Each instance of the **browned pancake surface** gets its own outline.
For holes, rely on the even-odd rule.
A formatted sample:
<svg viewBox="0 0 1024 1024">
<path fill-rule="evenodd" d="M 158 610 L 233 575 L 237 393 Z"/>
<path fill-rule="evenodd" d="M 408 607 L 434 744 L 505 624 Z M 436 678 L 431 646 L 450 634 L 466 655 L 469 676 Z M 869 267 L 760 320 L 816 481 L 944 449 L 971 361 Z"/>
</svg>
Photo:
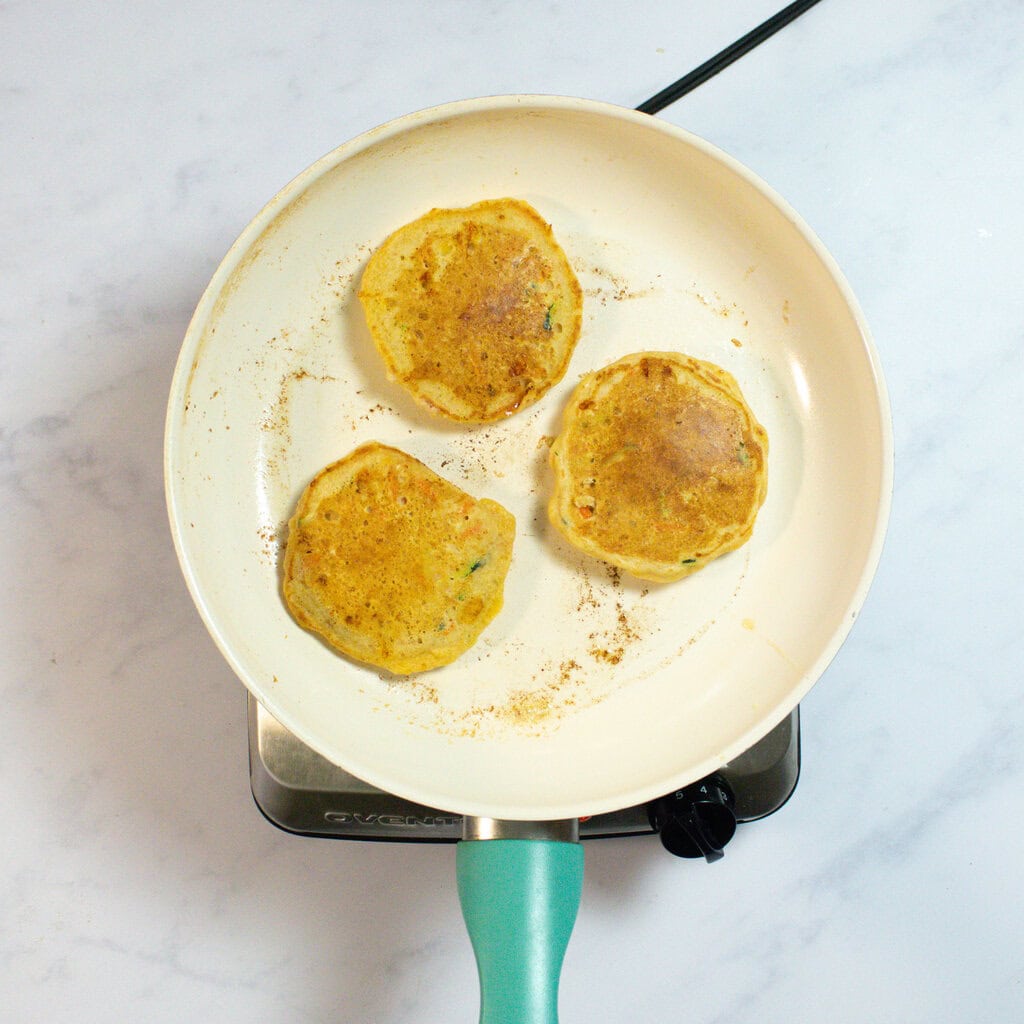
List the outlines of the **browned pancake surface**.
<svg viewBox="0 0 1024 1024">
<path fill-rule="evenodd" d="M 470 648 L 502 607 L 504 581 L 510 564 L 515 528 L 514 517 L 490 499 L 475 499 L 400 450 L 371 441 L 320 472 L 307 487 L 291 519 L 284 565 L 283 595 L 295 620 L 352 658 L 402 674 L 435 668 L 449 663 Z"/>
<path fill-rule="evenodd" d="M 484 201 L 463 209 L 436 209 L 391 234 L 373 255 L 361 281 L 360 295 L 370 332 L 391 377 L 401 383 L 419 402 L 450 420 L 477 423 L 495 421 L 533 403 L 564 375 L 581 329 L 582 291 L 547 222 L 527 203 L 513 199 Z"/>
<path fill-rule="evenodd" d="M 668 582 L 686 576 L 748 540 L 767 491 L 767 434 L 751 413 L 733 376 L 713 364 L 673 352 L 636 352 L 583 378 L 566 407 L 562 431 L 550 450 L 556 486 L 548 508 L 552 523 L 576 546 L 641 578 Z"/>
</svg>

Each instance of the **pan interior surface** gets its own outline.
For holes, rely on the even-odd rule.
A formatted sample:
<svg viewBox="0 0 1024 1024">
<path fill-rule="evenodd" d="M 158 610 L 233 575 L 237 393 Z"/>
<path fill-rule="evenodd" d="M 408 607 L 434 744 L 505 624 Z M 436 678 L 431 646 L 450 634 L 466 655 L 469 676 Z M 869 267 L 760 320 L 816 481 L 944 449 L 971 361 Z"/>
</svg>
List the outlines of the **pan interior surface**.
<svg viewBox="0 0 1024 1024">
<path fill-rule="evenodd" d="M 656 119 L 606 104 L 550 97 L 501 97 L 453 104 L 408 116 L 351 141 L 309 168 L 268 204 L 232 247 L 199 304 L 182 349 L 168 408 L 165 469 L 172 528 L 186 580 L 207 627 L 240 678 L 281 723 L 324 756 L 383 790 L 447 811 L 505 818 L 569 818 L 639 803 L 700 777 L 751 745 L 792 709 L 822 672 L 849 631 L 879 558 L 891 486 L 891 431 L 884 385 L 863 318 L 832 260 L 795 214 L 750 172 L 697 138 Z M 636 582 L 569 548 L 547 524 L 547 441 L 558 432 L 563 405 L 582 374 L 638 350 L 679 350 L 732 372 L 770 439 L 768 496 L 750 542 L 688 579 L 665 585 Z M 472 650 L 444 669 L 402 679 L 347 661 L 293 623 L 280 597 L 280 565 L 287 520 L 303 488 L 318 470 L 369 439 L 400 447 L 472 494 L 498 500 L 516 516 L 518 533 L 502 611 Z M 448 424 L 423 411 L 383 374 L 356 296 L 366 259 L 387 234 L 430 209 L 503 196 L 525 198 L 550 222 L 585 292 L 583 331 L 565 379 L 533 407 L 498 424 L 475 428 Z"/>
</svg>

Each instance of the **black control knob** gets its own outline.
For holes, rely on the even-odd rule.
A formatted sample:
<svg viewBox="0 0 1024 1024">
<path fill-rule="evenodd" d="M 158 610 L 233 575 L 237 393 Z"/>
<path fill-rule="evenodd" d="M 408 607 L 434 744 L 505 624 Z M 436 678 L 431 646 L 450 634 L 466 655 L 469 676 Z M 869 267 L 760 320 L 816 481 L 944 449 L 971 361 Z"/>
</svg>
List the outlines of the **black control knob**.
<svg viewBox="0 0 1024 1024">
<path fill-rule="evenodd" d="M 734 835 L 737 821 L 734 812 L 735 802 L 733 792 L 724 778 L 716 773 L 655 801 L 648 806 L 649 817 L 653 829 L 658 832 L 665 848 L 674 855 L 686 858 L 702 857 L 710 863 L 723 857 L 723 848 Z"/>
</svg>

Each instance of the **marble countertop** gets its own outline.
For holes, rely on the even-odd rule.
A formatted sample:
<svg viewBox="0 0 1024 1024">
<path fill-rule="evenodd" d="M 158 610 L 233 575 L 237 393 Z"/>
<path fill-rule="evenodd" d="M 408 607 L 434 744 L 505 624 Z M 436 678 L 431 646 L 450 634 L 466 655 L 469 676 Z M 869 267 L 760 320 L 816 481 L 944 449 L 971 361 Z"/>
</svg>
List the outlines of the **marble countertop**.
<svg viewBox="0 0 1024 1024">
<path fill-rule="evenodd" d="M 5 825 L 0 870 L 0 1021 L 473 1021 L 477 1017 L 476 970 L 456 899 L 452 848 L 317 841 L 280 833 L 259 816 L 249 792 L 244 692 L 203 628 L 181 578 L 167 527 L 161 466 L 164 410 L 174 362 L 194 305 L 226 249 L 263 203 L 304 167 L 348 138 L 407 111 L 466 96 L 519 92 L 577 95 L 635 106 L 773 13 L 781 2 L 649 4 L 263 3 L 94 5 L 59 2 L 0 6 L 3 162 L 0 166 L 0 505 L 3 509 L 0 788 Z M 561 980 L 562 1021 L 1013 1022 L 1024 1016 L 1024 670 L 1020 633 L 1022 557 L 1015 522 L 1023 505 L 1018 453 L 1024 337 L 1019 242 L 1024 233 L 1024 7 L 1015 2 L 828 0 L 660 115 L 724 148 L 779 190 L 813 227 L 841 265 L 869 320 L 890 387 L 897 457 L 892 522 L 876 581 L 848 642 L 803 704 L 803 773 L 793 799 L 775 815 L 740 831 L 719 864 L 671 859 L 654 838 L 588 844 L 585 894 Z"/>
</svg>

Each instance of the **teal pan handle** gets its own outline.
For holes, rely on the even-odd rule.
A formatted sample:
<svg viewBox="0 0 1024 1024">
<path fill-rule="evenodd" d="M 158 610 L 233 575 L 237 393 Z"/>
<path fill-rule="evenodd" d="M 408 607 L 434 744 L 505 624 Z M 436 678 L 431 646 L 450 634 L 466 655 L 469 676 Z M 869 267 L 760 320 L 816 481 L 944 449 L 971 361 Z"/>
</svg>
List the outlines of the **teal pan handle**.
<svg viewBox="0 0 1024 1024">
<path fill-rule="evenodd" d="M 480 1024 L 557 1024 L 558 983 L 563 960 L 579 906 L 583 879 L 583 850 L 580 843 L 529 839 L 484 839 L 464 841 L 457 846 L 457 878 L 461 907 L 477 960 L 481 994 Z"/>
</svg>

